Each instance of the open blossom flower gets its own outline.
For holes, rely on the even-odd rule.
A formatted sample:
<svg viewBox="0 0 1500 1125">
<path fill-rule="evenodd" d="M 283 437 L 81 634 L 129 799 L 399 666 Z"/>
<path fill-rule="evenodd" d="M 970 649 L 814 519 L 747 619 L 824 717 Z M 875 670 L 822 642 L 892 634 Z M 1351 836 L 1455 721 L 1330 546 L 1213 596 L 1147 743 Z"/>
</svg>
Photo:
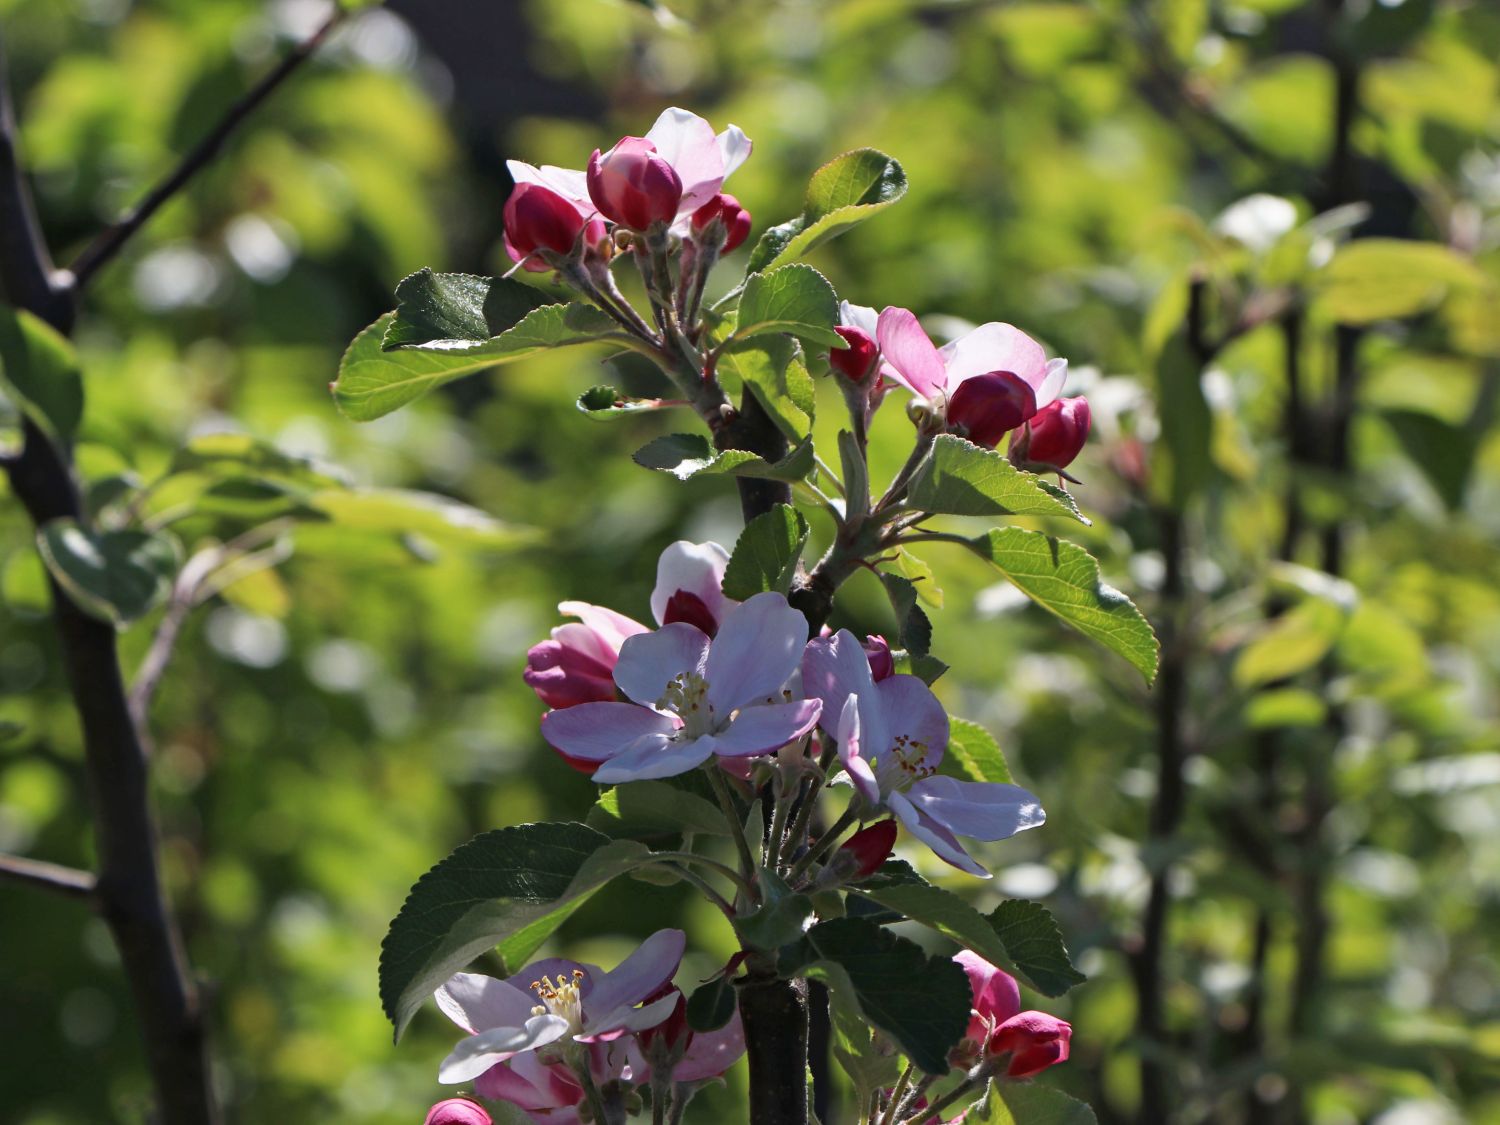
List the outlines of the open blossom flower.
<svg viewBox="0 0 1500 1125">
<path fill-rule="evenodd" d="M 667 995 L 673 998 L 675 1005 L 670 1016 L 655 1028 L 641 1030 L 629 1045 L 632 1080 L 644 1082 L 650 1079 L 654 1059 L 670 1066 L 672 1081 L 681 1083 L 702 1081 L 720 1076 L 742 1056 L 745 1050 L 743 1027 L 737 1010 L 723 1027 L 707 1032 L 694 1031 L 687 1023 L 685 996 L 674 987 Z"/>
<path fill-rule="evenodd" d="M 634 703 L 596 702 L 550 712 L 542 719 L 542 733 L 549 743 L 569 758 L 602 763 L 593 778 L 603 784 L 670 776 L 690 770 L 715 756 L 732 759 L 770 753 L 805 735 L 816 725 L 822 706 L 817 700 L 787 700 L 783 689 L 796 671 L 807 636 L 807 620 L 778 593 L 766 592 L 755 596 L 726 613 L 714 638 L 688 622 L 669 623 L 656 632 L 629 637 L 622 646 L 614 674 L 615 684 Z"/>
<path fill-rule="evenodd" d="M 937 774 L 949 737 L 948 718 L 933 693 L 918 677 L 898 673 L 876 682 L 864 649 L 853 634 L 843 629 L 831 638 L 818 637 L 808 644 L 803 660 L 803 685 L 809 696 L 823 702 L 822 728 L 837 739 L 840 759 L 857 793 L 871 811 L 889 809 L 903 825 L 945 861 L 971 874 L 988 878 L 988 872 L 969 856 L 956 837 L 960 835 L 988 841 L 1000 840 L 1043 823 L 1046 816 L 1033 794 L 1011 784 L 965 781 Z"/>
<path fill-rule="evenodd" d="M 685 934 L 668 928 L 655 933 L 613 971 L 561 959 L 548 959 L 533 963 L 512 979 L 529 982 L 526 986 L 477 974 L 456 973 L 434 994 L 440 1010 L 468 1033 L 440 1065 L 439 1081 L 456 1084 L 479 1078 L 501 1063 L 552 1045 L 608 1043 L 636 1030 L 657 1025 L 670 1014 L 672 1003 L 670 996 L 645 1004 L 676 972 L 685 947 Z"/>
<path fill-rule="evenodd" d="M 971 951 L 962 951 L 953 958 L 968 976 L 973 996 L 970 1021 L 961 1050 L 960 1064 L 967 1065 L 975 1054 L 991 1058 L 1009 1056 L 1004 1075 L 1013 1079 L 1029 1078 L 1069 1057 L 1071 1025 L 1049 1014 L 1037 1011 L 1022 1011 L 1018 984 L 1013 977 Z"/>
<path fill-rule="evenodd" d="M 558 611 L 580 619 L 552 629 L 550 638 L 529 649 L 524 680 L 550 708 L 567 708 L 590 702 L 611 701 L 617 698 L 613 675 L 625 639 L 649 631 L 645 625 L 612 610 L 576 600 L 560 603 Z M 717 632 L 719 619 L 737 603 L 722 594 L 721 585 L 729 555 L 719 544 L 679 541 L 670 545 L 660 556 L 651 607 L 658 624 L 686 621 L 711 636 Z"/>
<path fill-rule="evenodd" d="M 1019 426 L 1056 399 L 1066 379 L 1067 360 L 1048 360 L 1039 343 L 1012 325 L 996 322 L 984 323 L 941 349 L 934 345 L 910 310 L 889 306 L 879 314 L 876 333 L 883 360 L 882 371 L 907 388 L 951 426 L 961 426 L 975 443 L 993 448 L 1006 433 Z"/>
</svg>

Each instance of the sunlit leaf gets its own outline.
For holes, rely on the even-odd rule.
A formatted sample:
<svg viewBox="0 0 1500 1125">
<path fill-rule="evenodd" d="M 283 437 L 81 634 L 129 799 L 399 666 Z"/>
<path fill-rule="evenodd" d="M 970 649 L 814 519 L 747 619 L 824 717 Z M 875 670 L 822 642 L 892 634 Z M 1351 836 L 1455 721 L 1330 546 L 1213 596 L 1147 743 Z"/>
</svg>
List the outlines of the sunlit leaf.
<svg viewBox="0 0 1500 1125">
<path fill-rule="evenodd" d="M 833 287 L 818 271 L 807 265 L 795 263 L 747 277 L 739 304 L 732 339 L 740 341 L 771 333 L 783 333 L 835 347 L 842 347 L 844 342 L 833 330 L 838 314 L 838 301 Z"/>
<path fill-rule="evenodd" d="M 691 434 L 671 434 L 655 439 L 634 454 L 634 460 L 644 467 L 668 473 L 684 481 L 701 474 L 721 474 L 787 481 L 802 480 L 813 470 L 814 456 L 810 437 L 800 442 L 781 460 L 771 463 L 748 451 L 733 449 L 716 452 L 702 436 Z"/>
<path fill-rule="evenodd" d="M 932 513 L 977 516 L 1016 515 L 1043 515 L 1069 518 L 1088 524 L 1067 492 L 1036 475 L 1016 468 L 1001 452 L 982 448 L 954 435 L 940 435 L 934 442 L 931 452 L 910 480 L 909 499 L 913 506 Z"/>
<path fill-rule="evenodd" d="M 896 160 L 874 149 L 866 148 L 844 153 L 817 170 L 810 181 L 803 215 L 765 231 L 751 253 L 748 269 L 751 273 L 764 271 L 803 256 L 814 247 L 870 217 L 902 198 L 908 188 L 904 170 Z"/>
<path fill-rule="evenodd" d="M 120 628 L 150 612 L 167 597 L 182 558 L 178 540 L 168 534 L 137 531 L 89 531 L 71 520 L 61 519 L 46 523 L 37 533 L 38 550 L 54 578 L 85 611 Z"/>
<path fill-rule="evenodd" d="M 749 522 L 737 541 L 726 569 L 722 585 L 724 595 L 742 601 L 764 591 L 788 592 L 810 530 L 805 518 L 790 506 L 779 504 Z"/>
</svg>

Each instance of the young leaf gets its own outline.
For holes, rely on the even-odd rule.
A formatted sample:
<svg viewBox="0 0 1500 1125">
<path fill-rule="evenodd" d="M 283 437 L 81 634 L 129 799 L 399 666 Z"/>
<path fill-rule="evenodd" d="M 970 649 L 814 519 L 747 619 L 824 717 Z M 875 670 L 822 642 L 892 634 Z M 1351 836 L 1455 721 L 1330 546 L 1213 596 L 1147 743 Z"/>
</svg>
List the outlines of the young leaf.
<svg viewBox="0 0 1500 1125">
<path fill-rule="evenodd" d="M 1153 629 L 1129 598 L 1101 580 L 1098 563 L 1088 552 L 1072 543 L 1037 532 L 1012 527 L 997 529 L 968 541 L 970 548 L 990 562 L 1036 603 L 1132 663 L 1150 683 L 1155 678 L 1159 648 Z"/>
<path fill-rule="evenodd" d="M 635 414 L 662 410 L 673 404 L 661 399 L 639 399 L 622 396 L 612 385 L 596 385 L 580 395 L 576 403 L 578 410 L 590 419 L 597 421 L 611 421 Z"/>
<path fill-rule="evenodd" d="M 950 740 L 939 768 L 938 773 L 968 781 L 1014 783 L 1001 749 L 990 733 L 978 724 L 958 718 L 950 718 Z"/>
<path fill-rule="evenodd" d="M 1088 978 L 1073 967 L 1055 919 L 1043 905 L 1027 900 L 1013 899 L 1002 902 L 988 917 L 988 921 L 1003 944 L 1010 960 L 1023 980 L 1048 997 L 1059 996 Z"/>
<path fill-rule="evenodd" d="M 992 1084 L 984 1100 L 971 1106 L 963 1118 L 965 1125 L 1097 1125 L 1097 1117 L 1088 1105 L 1054 1088 L 1030 1083 L 1005 1082 Z"/>
<path fill-rule="evenodd" d="M 1334 602 L 1324 598 L 1310 597 L 1274 620 L 1240 652 L 1233 669 L 1233 681 L 1242 688 L 1253 688 L 1293 676 L 1314 666 L 1330 652 L 1341 636 L 1348 618 L 1347 612 Z"/>
<path fill-rule="evenodd" d="M 834 347 L 844 347 L 844 341 L 833 330 L 838 314 L 838 300 L 832 285 L 816 269 L 799 263 L 782 266 L 769 272 L 752 274 L 746 281 L 739 305 L 732 339 L 739 341 L 770 333 L 784 333 Z"/>
<path fill-rule="evenodd" d="M 83 392 L 81 373 L 73 346 L 66 338 L 30 312 L 0 306 L 0 392 L 11 398 L 20 409 L 48 435 L 65 444 L 72 441 L 82 416 Z"/>
<path fill-rule="evenodd" d="M 737 541 L 726 570 L 721 589 L 727 597 L 742 601 L 764 591 L 788 592 L 809 533 L 807 520 L 791 506 L 778 504 L 770 511 L 758 516 L 747 525 Z"/>
<path fill-rule="evenodd" d="M 841 154 L 815 172 L 809 184 L 804 211 L 799 217 L 767 230 L 756 244 L 749 261 L 749 273 L 764 271 L 794 260 L 902 198 L 907 190 L 907 179 L 899 162 L 875 149 L 864 148 Z"/>
<path fill-rule="evenodd" d="M 358 335 L 344 354 L 332 392 L 339 409 L 353 421 L 368 421 L 381 417 L 452 380 L 553 348 L 606 341 L 629 346 L 633 343 L 604 312 L 582 304 L 551 304 L 535 309 L 503 334 L 482 342 L 441 340 L 422 347 L 404 346 L 386 352 L 381 341 L 397 315 L 388 313 Z"/>
<path fill-rule="evenodd" d="M 553 302 L 553 298 L 542 291 L 509 278 L 492 278 L 466 274 L 439 274 L 426 267 L 404 278 L 394 290 L 398 303 L 394 318 L 384 334 L 382 345 L 386 350 L 405 345 L 428 345 L 440 341 L 483 342 L 510 330 L 534 309 Z"/>
<path fill-rule="evenodd" d="M 514 546 L 529 540 L 531 532 L 504 524 L 477 509 L 438 495 L 416 491 L 392 489 L 363 489 L 359 490 L 324 490 L 309 495 L 308 503 L 339 526 L 354 530 L 400 535 L 419 534 L 438 542 L 470 547 L 497 548 Z"/>
<path fill-rule="evenodd" d="M 803 479 L 811 472 L 814 464 L 813 446 L 810 438 L 803 439 L 781 460 L 771 463 L 747 451 L 734 449 L 716 452 L 701 435 L 673 434 L 655 439 L 634 454 L 634 460 L 643 467 L 670 473 L 683 481 L 703 473 L 725 473 L 736 476 L 792 481 Z"/>
<path fill-rule="evenodd" d="M 1062 516 L 1087 524 L 1091 522 L 1081 514 L 1070 494 L 1038 476 L 1018 469 L 1003 455 L 952 435 L 940 435 L 910 482 L 909 499 L 913 505 L 931 513 L 973 516 L 1020 515 Z"/>
<path fill-rule="evenodd" d="M 813 904 L 806 894 L 794 892 L 784 879 L 767 868 L 758 872 L 763 904 L 753 913 L 738 919 L 735 925 L 742 942 L 748 948 L 764 950 L 776 950 L 795 941 L 802 935 L 806 923 L 813 913 Z"/>
<path fill-rule="evenodd" d="M 319 489 L 347 485 L 348 477 L 340 469 L 312 458 L 284 452 L 272 444 L 246 434 L 232 433 L 212 433 L 192 437 L 173 457 L 170 473 L 195 473 L 224 478 L 245 478 L 275 482 L 296 487 Z"/>
<path fill-rule="evenodd" d="M 704 835 L 728 835 L 728 826 L 718 805 L 670 784 L 659 781 L 639 781 L 613 787 L 602 793 L 586 818 L 587 825 L 614 838 L 635 838 L 669 836 L 685 833 Z"/>
<path fill-rule="evenodd" d="M 725 1026 L 733 1016 L 736 1008 L 735 991 L 727 972 L 700 985 L 687 999 L 685 1015 L 689 1026 L 699 1032 L 713 1031 Z"/>
<path fill-rule="evenodd" d="M 1318 279 L 1314 308 L 1328 318 L 1346 324 L 1367 324 L 1378 320 L 1413 316 L 1437 305 L 1450 290 L 1478 290 L 1488 285 L 1486 276 L 1472 260 L 1447 246 L 1432 242 L 1378 238 L 1356 239 L 1339 248 Z"/>
<path fill-rule="evenodd" d="M 856 1105 L 867 1105 L 874 1092 L 891 1088 L 898 1080 L 901 1064 L 896 1053 L 881 1048 L 872 1029 L 864 1019 L 855 1003 L 841 995 L 833 995 L 830 1004 L 833 1031 L 832 1052 L 850 1079 L 856 1093 Z"/>
<path fill-rule="evenodd" d="M 505 973 L 516 972 L 535 951 L 576 909 L 608 882 L 649 862 L 650 851 L 637 841 L 615 840 L 578 823 L 523 824 L 484 833 L 459 848 L 416 882 L 382 944 L 379 973 L 381 1002 L 398 1039 L 416 1012 L 438 986 L 481 953 L 497 946 Z"/>
<path fill-rule="evenodd" d="M 730 390 L 735 382 L 750 392 L 789 439 L 797 441 L 809 435 L 815 411 L 815 390 L 798 342 L 791 337 L 783 335 L 762 335 L 741 343 L 731 344 L 719 357 L 717 369 L 720 378 Z"/>
<path fill-rule="evenodd" d="M 47 522 L 37 533 L 38 550 L 52 576 L 87 613 L 122 628 L 149 612 L 167 597 L 182 559 L 177 539 L 167 534 L 136 531 L 93 531 L 84 529 L 68 518 Z"/>
<path fill-rule="evenodd" d="M 927 954 L 920 946 L 866 920 L 848 917 L 822 922 L 812 927 L 801 939 L 780 951 L 779 968 L 784 975 L 802 974 L 825 981 L 836 995 L 857 1006 L 867 1021 L 894 1039 L 917 1067 L 939 1076 L 948 1072 L 947 1054 L 964 1034 L 973 997 L 964 971 L 948 957 Z"/>
<path fill-rule="evenodd" d="M 841 430 L 838 435 L 838 445 L 845 497 L 846 515 L 850 521 L 861 519 L 870 513 L 871 502 L 867 462 L 855 436 L 847 430 Z"/>
</svg>

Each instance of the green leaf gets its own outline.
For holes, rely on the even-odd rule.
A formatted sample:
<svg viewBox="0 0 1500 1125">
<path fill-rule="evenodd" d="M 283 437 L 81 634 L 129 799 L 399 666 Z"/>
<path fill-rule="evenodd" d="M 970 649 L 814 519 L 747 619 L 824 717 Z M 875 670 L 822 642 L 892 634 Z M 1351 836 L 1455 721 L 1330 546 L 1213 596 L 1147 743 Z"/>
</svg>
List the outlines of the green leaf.
<svg viewBox="0 0 1500 1125">
<path fill-rule="evenodd" d="M 1449 510 L 1455 512 L 1461 509 L 1484 434 L 1466 426 L 1456 426 L 1425 412 L 1402 410 L 1383 411 L 1382 416 L 1395 433 L 1402 447 L 1412 461 L 1424 474 Z"/>
<path fill-rule="evenodd" d="M 915 583 L 903 576 L 882 572 L 880 577 L 891 603 L 898 624 L 897 639 L 899 646 L 914 654 L 923 655 L 929 651 L 931 642 L 931 627 L 930 620 L 917 604 L 919 599 Z"/>
<path fill-rule="evenodd" d="M 973 997 L 964 971 L 948 957 L 927 954 L 920 946 L 866 920 L 848 917 L 822 922 L 812 927 L 800 940 L 782 950 L 778 965 L 784 976 L 800 973 L 825 981 L 838 997 L 856 1006 L 867 1021 L 896 1041 L 914 1064 L 930 1074 L 947 1074 L 947 1054 L 965 1032 Z"/>
<path fill-rule="evenodd" d="M 1015 468 L 1005 456 L 952 435 L 940 435 L 911 480 L 909 495 L 910 504 L 930 513 L 972 516 L 1019 515 L 1062 516 L 1087 524 L 1069 493 L 1034 474 Z"/>
<path fill-rule="evenodd" d="M 649 862 L 650 852 L 637 841 L 615 840 L 578 823 L 523 824 L 486 832 L 461 846 L 416 882 L 383 942 L 380 960 L 380 992 L 383 1008 L 399 1037 L 423 1002 L 454 972 L 497 944 L 505 974 L 517 972 L 537 948 L 578 908 L 609 881 Z"/>
<path fill-rule="evenodd" d="M 686 1000 L 685 1013 L 688 1025 L 695 1031 L 704 1032 L 713 1031 L 725 1026 L 733 1016 L 736 1008 L 736 998 L 734 988 L 726 972 L 700 985 Z"/>
<path fill-rule="evenodd" d="M 967 543 L 978 554 L 990 562 L 1034 602 L 1129 661 L 1150 682 L 1155 678 L 1159 648 L 1153 629 L 1127 596 L 1102 581 L 1097 561 L 1080 546 L 1039 533 L 1013 527 L 993 530 Z"/>
<path fill-rule="evenodd" d="M 1156 443 L 1157 456 L 1153 464 L 1153 490 L 1179 512 L 1211 476 L 1214 424 L 1212 414 L 1202 389 L 1201 367 L 1183 332 L 1178 332 L 1169 339 L 1156 362 L 1158 412 L 1161 424 L 1161 440 Z"/>
<path fill-rule="evenodd" d="M 907 190 L 907 179 L 899 162 L 875 149 L 863 148 L 841 154 L 815 172 L 810 181 L 803 215 L 765 231 L 750 255 L 749 273 L 764 271 L 803 256 L 811 249 L 870 217 L 902 198 Z"/>
<path fill-rule="evenodd" d="M 807 369 L 799 342 L 786 335 L 767 335 L 731 345 L 720 355 L 716 370 L 727 387 L 736 382 L 751 393 L 787 437 L 795 442 L 809 435 L 816 406 L 813 380 Z"/>
<path fill-rule="evenodd" d="M 1001 749 L 995 739 L 981 725 L 962 719 L 950 718 L 950 740 L 938 772 L 961 780 L 985 782 L 1014 783 Z"/>
<path fill-rule="evenodd" d="M 1316 665 L 1330 652 L 1342 633 L 1347 620 L 1347 611 L 1328 599 L 1312 597 L 1271 621 L 1262 633 L 1239 653 L 1233 671 L 1233 680 L 1241 688 L 1251 688 L 1289 678 Z"/>
<path fill-rule="evenodd" d="M 1412 316 L 1436 306 L 1451 291 L 1477 290 L 1487 285 L 1485 274 L 1469 258 L 1440 243 L 1380 238 L 1357 239 L 1339 248 L 1317 280 L 1315 309 L 1330 319 L 1347 324 L 1366 324 L 1383 319 Z"/>
<path fill-rule="evenodd" d="M 424 346 L 403 346 L 387 352 L 381 343 L 396 314 L 387 314 L 358 335 L 344 354 L 332 391 L 340 410 L 353 421 L 370 421 L 389 413 L 452 380 L 554 348 L 589 343 L 612 342 L 633 347 L 634 341 L 619 330 L 605 313 L 583 304 L 551 304 L 535 309 L 509 330 L 484 342 L 434 341 Z"/>
<path fill-rule="evenodd" d="M 53 328 L 28 311 L 0 306 L 0 389 L 38 426 L 51 437 L 65 444 L 71 443 L 82 417 L 83 389 L 80 368 L 72 344 Z"/>
<path fill-rule="evenodd" d="M 167 597 L 182 559 L 177 539 L 167 534 L 136 531 L 89 531 L 68 518 L 48 522 L 37 533 L 38 550 L 52 576 L 87 613 L 121 628 L 151 611 Z"/>
<path fill-rule="evenodd" d="M 613 386 L 597 385 L 584 392 L 577 400 L 577 408 L 589 419 L 597 421 L 611 421 L 635 414 L 656 411 L 668 408 L 670 404 L 664 399 L 651 399 L 629 398 L 621 395 Z"/>
<path fill-rule="evenodd" d="M 1073 967 L 1059 928 L 1051 913 L 1040 903 L 1019 899 L 1003 901 L 987 918 L 1005 948 L 1010 961 L 1016 967 L 1018 976 L 1038 991 L 1050 997 L 1058 996 L 1088 979 Z"/>
<path fill-rule="evenodd" d="M 943 591 L 936 583 L 934 570 L 926 562 L 901 547 L 897 552 L 894 564 L 898 573 L 911 582 L 917 598 L 925 605 L 936 610 L 942 609 L 944 604 Z"/>
<path fill-rule="evenodd" d="M 779 504 L 749 522 L 737 541 L 726 569 L 722 587 L 725 596 L 741 602 L 761 592 L 774 591 L 786 594 L 790 589 L 809 531 L 806 519 L 791 506 Z"/>
<path fill-rule="evenodd" d="M 854 1086 L 857 1105 L 867 1105 L 873 1093 L 893 1087 L 898 1078 L 901 1064 L 898 1056 L 878 1041 L 875 1034 L 860 1012 L 857 1005 L 840 994 L 831 996 L 832 1052 Z"/>
<path fill-rule="evenodd" d="M 729 830 L 721 810 L 716 804 L 676 786 L 660 781 L 639 781 L 617 786 L 603 791 L 586 818 L 587 825 L 614 838 L 635 838 L 674 835 L 681 833 L 727 836 Z"/>
<path fill-rule="evenodd" d="M 799 939 L 814 911 L 812 902 L 806 894 L 794 892 L 784 879 L 764 867 L 758 874 L 762 904 L 755 912 L 736 920 L 735 927 L 745 947 L 762 950 L 776 950 Z"/>
<path fill-rule="evenodd" d="M 471 547 L 502 548 L 524 544 L 531 539 L 531 531 L 507 525 L 477 509 L 447 498 L 423 492 L 393 489 L 365 489 L 361 490 L 324 490 L 309 495 L 308 503 L 338 525 L 351 530 L 400 535 L 421 535 L 440 543 Z"/>
<path fill-rule="evenodd" d="M 816 269 L 799 263 L 779 267 L 768 272 L 752 274 L 746 281 L 739 305 L 732 340 L 738 341 L 772 333 L 784 333 L 835 347 L 844 347 L 844 341 L 833 330 L 838 318 L 838 300 L 832 285 Z"/>
<path fill-rule="evenodd" d="M 397 307 L 395 317 L 384 334 L 382 345 L 387 350 L 404 345 L 424 345 L 439 341 L 482 342 L 500 335 L 514 327 L 533 310 L 552 302 L 553 298 L 538 289 L 509 278 L 492 278 L 466 274 L 439 274 L 426 267 L 404 278 L 396 287 Z"/>
<path fill-rule="evenodd" d="M 634 460 L 643 467 L 669 473 L 683 481 L 704 473 L 725 473 L 736 476 L 791 481 L 803 479 L 812 471 L 815 462 L 811 438 L 802 439 L 782 460 L 772 463 L 748 451 L 733 449 L 716 453 L 702 435 L 674 434 L 657 438 L 635 453 Z"/>
<path fill-rule="evenodd" d="M 964 1116 L 965 1125 L 1097 1125 L 1097 1117 L 1088 1105 L 1054 1088 L 1030 1083 L 1005 1082 L 991 1084 L 984 1100 L 973 1105 Z"/>
<path fill-rule="evenodd" d="M 212 433 L 191 438 L 173 457 L 170 473 L 199 473 L 216 477 L 244 477 L 300 487 L 318 489 L 346 485 L 349 479 L 339 468 L 320 462 L 314 458 L 286 453 L 272 444 L 245 434 L 231 433 Z"/>
<path fill-rule="evenodd" d="M 851 522 L 862 519 L 870 513 L 871 503 L 868 469 L 865 453 L 852 433 L 842 429 L 837 437 L 845 498 L 846 519 Z"/>
</svg>

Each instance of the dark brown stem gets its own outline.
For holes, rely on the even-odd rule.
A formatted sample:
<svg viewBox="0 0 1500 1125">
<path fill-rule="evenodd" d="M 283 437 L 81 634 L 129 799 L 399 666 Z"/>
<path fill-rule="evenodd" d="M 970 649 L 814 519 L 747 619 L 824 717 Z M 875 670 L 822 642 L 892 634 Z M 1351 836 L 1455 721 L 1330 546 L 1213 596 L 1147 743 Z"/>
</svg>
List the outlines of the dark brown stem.
<svg viewBox="0 0 1500 1125">
<path fill-rule="evenodd" d="M 88 899 L 94 894 L 96 879 L 92 873 L 56 864 L 24 857 L 0 854 L 0 880 L 45 890 L 68 897 Z"/>
<path fill-rule="evenodd" d="M 292 49 L 275 68 L 262 78 L 234 103 L 211 131 L 181 159 L 178 165 L 121 218 L 100 232 L 71 264 L 72 288 L 82 290 L 98 270 L 117 254 L 123 245 L 167 202 L 179 193 L 193 177 L 215 159 L 231 135 L 277 88 L 308 60 L 347 14 L 337 4 L 333 13 L 309 38 Z"/>
<path fill-rule="evenodd" d="M 771 965 L 755 965 L 737 982 L 739 1010 L 744 1027 L 749 1075 L 749 1125 L 806 1125 L 808 1118 L 806 1075 L 808 1056 L 808 1001 L 806 981 L 780 979 Z"/>
</svg>

